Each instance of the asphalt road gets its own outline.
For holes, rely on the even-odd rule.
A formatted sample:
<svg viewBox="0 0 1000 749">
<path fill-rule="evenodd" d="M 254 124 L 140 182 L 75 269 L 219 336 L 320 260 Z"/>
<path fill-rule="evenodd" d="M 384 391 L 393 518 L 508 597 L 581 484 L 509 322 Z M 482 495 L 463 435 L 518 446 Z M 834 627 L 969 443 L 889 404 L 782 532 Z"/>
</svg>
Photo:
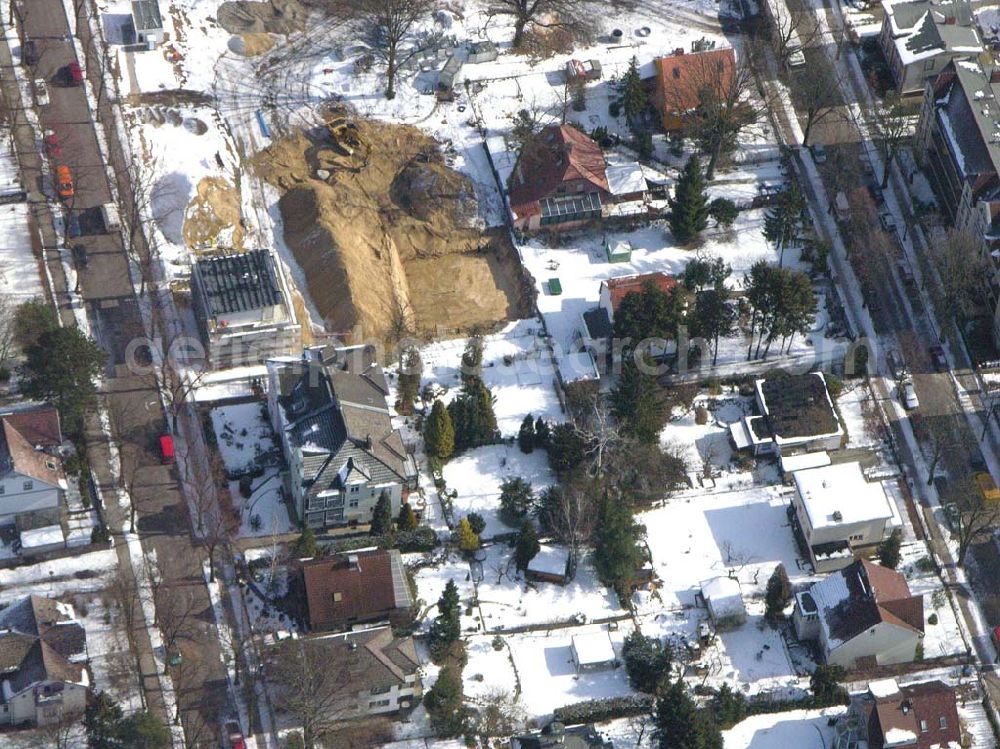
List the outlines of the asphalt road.
<svg viewBox="0 0 1000 749">
<path fill-rule="evenodd" d="M 144 327 L 129 275 L 129 259 L 119 233 L 104 233 L 98 214 L 101 205 L 110 201 L 112 194 L 97 137 L 97 130 L 83 89 L 60 84 L 60 71 L 77 57 L 68 36 L 70 31 L 62 0 L 32 0 L 20 3 L 21 33 L 37 42 L 40 52 L 38 64 L 28 77 L 47 79 L 51 104 L 37 108 L 43 130 L 53 131 L 60 140 L 61 160 L 75 172 L 76 195 L 66 207 L 80 218 L 86 235 L 74 240 L 86 248 L 89 263 L 80 271 L 80 286 L 94 337 L 109 354 L 103 401 L 117 429 L 116 440 L 128 445 L 125 477 L 138 507 L 138 530 L 146 554 L 155 553 L 164 578 L 160 590 L 169 590 L 172 600 L 191 601 L 177 644 L 184 658 L 173 674 L 188 746 L 218 746 L 219 717 L 233 713 L 208 593 L 201 574 L 206 551 L 192 536 L 192 526 L 174 468 L 160 465 L 156 442 L 166 423 L 155 382 L 148 376 L 131 374 L 125 366 L 124 351 L 130 339 L 143 335 Z M 74 324 L 68 287 L 46 209 L 37 192 L 47 178 L 38 155 L 39 136 L 23 125 L 15 130 L 24 181 L 35 190 L 35 210 L 59 308 L 65 324 Z M 167 714 L 155 673 L 157 668 L 145 629 L 139 626 L 134 635 L 148 705 L 166 720 L 174 721 L 177 716 Z M 94 418 L 88 430 L 88 453 L 94 476 L 107 498 L 116 490 L 107 440 Z M 133 200 L 126 162 L 114 127 L 110 103 L 105 99 L 99 112 L 119 192 L 126 206 Z M 110 528 L 128 527 L 128 512 L 107 501 L 106 515 Z M 133 573 L 122 537 L 116 538 L 122 570 Z M 17 95 L 10 76 L 4 75 L 4 91 L 10 109 Z M 96 67 L 81 61 L 94 88 L 101 84 Z M 141 237 L 136 236 L 132 248 L 139 256 L 149 253 Z M 91 45 L 86 23 L 79 23 L 84 49 Z M 0 64 L 10 64 L 8 50 L 1 49 Z"/>
</svg>

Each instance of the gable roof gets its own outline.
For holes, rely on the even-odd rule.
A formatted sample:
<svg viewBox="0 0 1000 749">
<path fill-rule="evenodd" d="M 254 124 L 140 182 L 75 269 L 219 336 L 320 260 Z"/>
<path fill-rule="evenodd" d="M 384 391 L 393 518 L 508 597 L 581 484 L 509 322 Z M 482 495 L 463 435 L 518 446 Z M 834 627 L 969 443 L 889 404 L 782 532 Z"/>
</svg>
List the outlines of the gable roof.
<svg viewBox="0 0 1000 749">
<path fill-rule="evenodd" d="M 389 388 L 383 371 L 374 359 L 374 349 L 365 346 L 337 349 L 318 347 L 307 350 L 301 360 L 272 360 L 268 365 L 276 374 L 279 391 L 276 398 L 283 413 L 285 429 L 290 445 L 302 451 L 302 481 L 308 486 L 307 494 L 314 497 L 324 490 L 344 488 L 346 466 L 363 474 L 376 484 L 411 481 L 413 468 L 399 432 L 393 428 L 387 401 Z"/>
<path fill-rule="evenodd" d="M 335 628 L 350 622 L 382 618 L 395 611 L 408 609 L 414 604 L 405 576 L 399 550 L 374 550 L 339 555 L 335 557 L 306 561 L 301 564 L 302 581 L 305 589 L 310 625 L 314 630 Z"/>
<path fill-rule="evenodd" d="M 23 437 L 10 420 L 0 418 L 0 476 L 10 472 L 16 472 L 58 487 L 62 477 L 59 458 L 37 449 Z"/>
<path fill-rule="evenodd" d="M 20 408 L 0 413 L 0 418 L 3 422 L 11 425 L 30 444 L 37 447 L 57 447 L 63 442 L 59 414 L 57 409 L 53 406 L 46 404 L 45 405 Z"/>
<path fill-rule="evenodd" d="M 784 440 L 838 434 L 842 429 L 833 406 L 823 374 L 817 371 L 801 374 L 776 373 L 755 381 L 755 387 L 763 410 L 768 434 L 780 443 Z"/>
<path fill-rule="evenodd" d="M 732 47 L 691 53 L 681 52 L 655 60 L 656 83 L 661 96 L 664 109 L 671 114 L 682 114 L 697 108 L 701 100 L 701 92 L 706 86 L 713 87 L 721 86 L 727 89 L 731 86 L 735 75 L 736 58 Z"/>
<path fill-rule="evenodd" d="M 0 611 L 0 676 L 9 683 L 14 694 L 40 681 L 60 681 L 85 684 L 87 679 L 83 664 L 75 661 L 84 658 L 86 651 L 86 631 L 73 619 L 71 608 L 54 600 L 37 596 L 29 596 Z"/>
<path fill-rule="evenodd" d="M 675 277 L 659 271 L 649 273 L 618 277 L 605 280 L 601 283 L 608 291 L 613 312 L 617 311 L 621 303 L 629 293 L 641 293 L 648 282 L 652 282 L 657 288 L 666 293 L 673 291 L 679 285 Z"/>
<path fill-rule="evenodd" d="M 912 684 L 898 689 L 895 693 L 877 697 L 869 718 L 869 737 L 872 749 L 882 749 L 902 742 L 911 742 L 903 745 L 917 749 L 927 749 L 960 745 L 961 733 L 954 689 L 939 681 Z"/>
<path fill-rule="evenodd" d="M 883 622 L 919 633 L 924 632 L 923 597 L 912 595 L 903 575 L 862 558 L 812 586 L 810 590 L 819 610 L 821 625 L 826 629 L 828 646 L 832 650 L 860 635 L 873 626 Z"/>
<path fill-rule="evenodd" d="M 394 637 L 391 627 L 385 626 L 339 634 L 308 637 L 304 641 L 313 647 L 323 648 L 325 656 L 331 659 L 344 660 L 349 657 L 355 659 L 354 668 L 357 675 L 351 682 L 358 691 L 369 691 L 374 688 L 386 689 L 404 683 L 407 678 L 416 674 L 420 663 L 413 639 L 409 637 Z"/>
<path fill-rule="evenodd" d="M 609 189 L 603 152 L 598 144 L 583 132 L 569 125 L 545 127 L 531 146 L 522 149 L 510 178 L 508 192 L 512 210 L 521 218 L 541 211 L 536 202 L 550 195 L 562 184 L 569 181 L 582 180 L 590 184 L 594 189 L 607 193 Z"/>
</svg>

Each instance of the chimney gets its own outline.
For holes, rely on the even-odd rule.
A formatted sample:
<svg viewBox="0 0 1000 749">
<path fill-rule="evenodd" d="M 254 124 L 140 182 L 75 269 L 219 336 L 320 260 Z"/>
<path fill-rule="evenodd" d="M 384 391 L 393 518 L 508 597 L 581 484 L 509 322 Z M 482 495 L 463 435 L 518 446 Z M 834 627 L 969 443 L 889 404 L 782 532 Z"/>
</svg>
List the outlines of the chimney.
<svg viewBox="0 0 1000 749">
<path fill-rule="evenodd" d="M 367 450 L 371 450 L 373 446 L 373 439 L 371 433 L 367 433 L 365 439 L 365 447 Z"/>
</svg>

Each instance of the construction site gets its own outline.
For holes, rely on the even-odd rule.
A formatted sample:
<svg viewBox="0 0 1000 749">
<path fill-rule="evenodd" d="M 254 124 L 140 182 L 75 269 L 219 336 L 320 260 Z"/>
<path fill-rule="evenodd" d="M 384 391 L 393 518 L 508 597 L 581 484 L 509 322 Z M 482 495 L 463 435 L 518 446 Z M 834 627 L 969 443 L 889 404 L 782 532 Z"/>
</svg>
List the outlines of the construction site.
<svg viewBox="0 0 1000 749">
<path fill-rule="evenodd" d="M 276 140 L 252 161 L 259 175 L 279 190 L 285 239 L 307 281 L 307 292 L 327 331 L 353 339 L 392 340 L 406 333 L 447 335 L 531 314 L 531 288 L 505 231 L 485 231 L 479 218 L 478 205 L 471 181 L 448 165 L 438 143 L 415 127 L 382 123 L 353 117 L 344 110 L 325 111 L 323 125 Z"/>
</svg>

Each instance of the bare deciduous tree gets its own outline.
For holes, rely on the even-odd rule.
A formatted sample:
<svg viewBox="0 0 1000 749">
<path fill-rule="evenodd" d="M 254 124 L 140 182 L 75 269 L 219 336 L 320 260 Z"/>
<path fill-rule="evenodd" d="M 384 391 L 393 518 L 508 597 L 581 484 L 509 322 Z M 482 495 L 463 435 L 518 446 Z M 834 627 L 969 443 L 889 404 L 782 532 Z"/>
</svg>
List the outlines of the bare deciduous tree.
<svg viewBox="0 0 1000 749">
<path fill-rule="evenodd" d="M 973 542 L 987 538 L 1000 523 L 1000 504 L 984 500 L 981 492 L 969 476 L 964 476 L 951 483 L 949 498 L 954 504 L 956 509 L 953 530 L 958 541 L 958 551 L 957 564 L 963 565 L 967 553 Z"/>
<path fill-rule="evenodd" d="M 8 294 L 0 294 L 0 369 L 5 368 L 15 349 L 15 318 L 17 305 L 13 297 Z M 0 279 L 3 279 L 4 271 L 0 268 Z"/>
<path fill-rule="evenodd" d="M 954 320 L 972 315 L 985 297 L 985 280 L 993 276 L 982 239 L 969 232 L 950 228 L 942 240 L 931 243 L 933 260 L 941 282 L 941 293 L 935 301 L 944 315 Z"/>
<path fill-rule="evenodd" d="M 601 5 L 591 0 L 489 0 L 488 11 L 491 16 L 500 16 L 509 18 L 514 26 L 513 48 L 518 49 L 523 45 L 528 30 L 533 27 L 544 29 L 561 29 L 578 38 L 585 38 L 593 33 Z"/>
<path fill-rule="evenodd" d="M 483 746 L 491 746 L 491 739 L 510 736 L 521 730 L 525 725 L 526 711 L 518 696 L 503 687 L 494 686 L 487 689 L 483 695 L 476 700 L 479 710 L 474 731 L 480 736 Z"/>
<path fill-rule="evenodd" d="M 351 19 L 360 26 L 368 40 L 372 51 L 386 66 L 386 99 L 395 98 L 395 83 L 399 69 L 422 52 L 434 46 L 437 40 L 435 35 L 417 35 L 416 29 L 430 14 L 437 5 L 432 0 L 339 0 L 333 3 L 333 12 Z"/>
<path fill-rule="evenodd" d="M 908 116 L 897 94 L 891 92 L 881 101 L 876 103 L 871 111 L 870 128 L 873 138 L 878 145 L 882 155 L 884 170 L 881 183 L 883 189 L 887 187 L 892 165 L 904 141 L 911 135 L 913 128 L 913 118 Z"/>
<path fill-rule="evenodd" d="M 764 0 L 766 7 L 767 36 L 770 40 L 776 57 L 782 65 L 788 66 L 794 53 L 811 44 L 820 37 L 822 32 L 818 19 L 809 11 L 793 12 L 788 9 L 785 3 L 772 0 Z"/>
<path fill-rule="evenodd" d="M 295 640 L 286 640 L 272 650 L 268 657 L 268 672 L 273 686 L 275 709 L 286 713 L 302 727 L 304 749 L 316 749 L 353 710 L 356 697 L 357 681 L 361 675 L 362 666 L 356 651 L 345 647 L 335 654 L 317 640 L 302 638 Z"/>
<path fill-rule="evenodd" d="M 840 91 L 840 78 L 824 60 L 817 64 L 805 66 L 796 76 L 795 84 L 792 88 L 792 95 L 797 107 L 804 116 L 805 120 L 803 131 L 803 146 L 808 146 L 814 127 L 822 123 L 834 121 L 844 118 L 843 100 Z"/>
</svg>

